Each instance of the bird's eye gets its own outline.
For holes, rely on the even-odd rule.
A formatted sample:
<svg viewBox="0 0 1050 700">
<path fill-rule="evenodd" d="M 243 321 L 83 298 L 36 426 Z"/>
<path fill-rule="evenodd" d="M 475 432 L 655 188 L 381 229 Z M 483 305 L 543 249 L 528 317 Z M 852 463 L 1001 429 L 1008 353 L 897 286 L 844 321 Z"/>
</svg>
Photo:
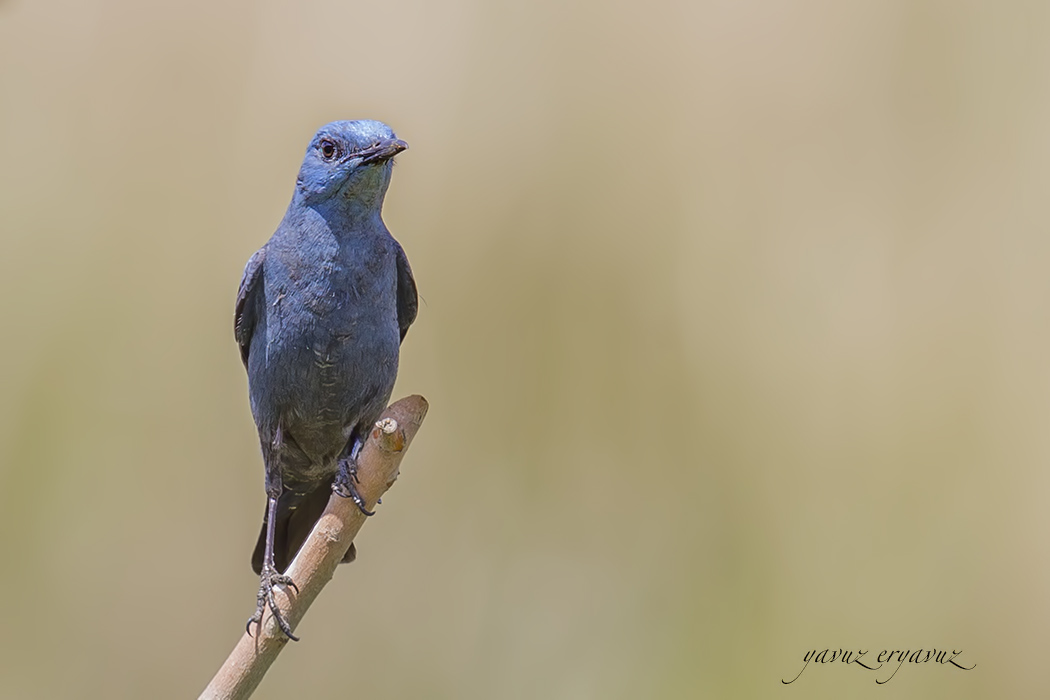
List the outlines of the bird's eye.
<svg viewBox="0 0 1050 700">
<path fill-rule="evenodd" d="M 320 142 L 319 146 L 322 157 L 326 160 L 331 160 L 337 156 L 338 152 L 338 147 L 334 142 L 328 139 L 325 139 Z"/>
</svg>

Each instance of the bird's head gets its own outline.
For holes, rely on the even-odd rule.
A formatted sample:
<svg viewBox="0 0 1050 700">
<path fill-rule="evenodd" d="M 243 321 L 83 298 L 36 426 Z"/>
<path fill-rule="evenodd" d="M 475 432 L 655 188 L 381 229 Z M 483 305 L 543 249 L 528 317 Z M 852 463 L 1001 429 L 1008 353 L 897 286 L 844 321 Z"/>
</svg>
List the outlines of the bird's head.
<svg viewBox="0 0 1050 700">
<path fill-rule="evenodd" d="M 397 139 L 393 131 L 384 123 L 370 120 L 332 122 L 322 127 L 313 138 L 307 150 L 297 181 L 297 188 L 308 204 L 319 203 L 337 198 L 349 205 L 369 207 L 381 205 L 390 179 L 393 157 L 408 147 L 405 142 Z"/>
</svg>

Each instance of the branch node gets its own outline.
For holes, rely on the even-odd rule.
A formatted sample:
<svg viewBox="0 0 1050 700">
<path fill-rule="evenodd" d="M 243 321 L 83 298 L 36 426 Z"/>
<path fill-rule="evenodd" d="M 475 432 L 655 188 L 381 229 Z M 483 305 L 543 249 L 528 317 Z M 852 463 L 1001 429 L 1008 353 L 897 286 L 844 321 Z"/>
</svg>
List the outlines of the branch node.
<svg viewBox="0 0 1050 700">
<path fill-rule="evenodd" d="M 390 452 L 400 452 L 405 449 L 406 440 L 404 432 L 399 426 L 396 420 L 389 417 L 385 417 L 376 422 L 372 432 L 372 438 L 376 440 L 379 447 L 384 450 Z"/>
</svg>

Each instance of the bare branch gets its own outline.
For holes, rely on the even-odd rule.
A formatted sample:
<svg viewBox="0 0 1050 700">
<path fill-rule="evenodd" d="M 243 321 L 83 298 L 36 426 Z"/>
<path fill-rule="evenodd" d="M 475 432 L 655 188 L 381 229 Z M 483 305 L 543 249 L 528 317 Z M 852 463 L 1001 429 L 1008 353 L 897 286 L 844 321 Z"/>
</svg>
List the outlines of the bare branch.
<svg viewBox="0 0 1050 700">
<path fill-rule="evenodd" d="M 298 587 L 299 593 L 282 586 L 275 593 L 279 607 L 294 630 L 324 586 L 330 581 L 338 564 L 366 519 L 351 499 L 333 495 L 319 521 L 286 572 Z M 426 414 L 429 405 L 422 396 L 410 396 L 391 405 L 376 424 L 358 459 L 358 490 L 370 510 L 397 478 L 400 462 Z M 250 697 L 277 656 L 289 641 L 279 629 L 271 614 L 266 614 L 260 630 L 252 626 L 254 637 L 244 634 L 226 661 L 201 695 L 199 700 L 241 700 Z"/>
</svg>

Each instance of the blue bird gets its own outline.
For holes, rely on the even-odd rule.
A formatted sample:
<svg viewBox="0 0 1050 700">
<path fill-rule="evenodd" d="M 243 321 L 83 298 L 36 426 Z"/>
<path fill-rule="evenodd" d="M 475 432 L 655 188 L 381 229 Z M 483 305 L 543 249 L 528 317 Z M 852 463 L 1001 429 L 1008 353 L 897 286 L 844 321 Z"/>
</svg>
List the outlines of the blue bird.
<svg viewBox="0 0 1050 700">
<path fill-rule="evenodd" d="M 268 605 L 284 634 L 296 641 L 274 601 L 273 586 L 295 584 L 283 574 L 324 510 L 330 491 L 351 499 L 370 516 L 355 487 L 356 460 L 365 439 L 390 398 L 398 368 L 400 344 L 417 313 L 417 291 L 407 256 L 381 220 L 381 209 L 391 177 L 394 156 L 408 148 L 387 125 L 377 121 L 335 121 L 318 130 L 307 149 L 289 208 L 273 236 L 247 263 L 236 299 L 235 335 L 248 376 L 250 403 L 262 447 L 267 503 L 262 529 L 252 560 L 253 569 L 261 576 L 256 611 L 247 625 L 259 624 Z M 356 552 L 352 545 L 343 561 L 352 561 Z"/>
</svg>

